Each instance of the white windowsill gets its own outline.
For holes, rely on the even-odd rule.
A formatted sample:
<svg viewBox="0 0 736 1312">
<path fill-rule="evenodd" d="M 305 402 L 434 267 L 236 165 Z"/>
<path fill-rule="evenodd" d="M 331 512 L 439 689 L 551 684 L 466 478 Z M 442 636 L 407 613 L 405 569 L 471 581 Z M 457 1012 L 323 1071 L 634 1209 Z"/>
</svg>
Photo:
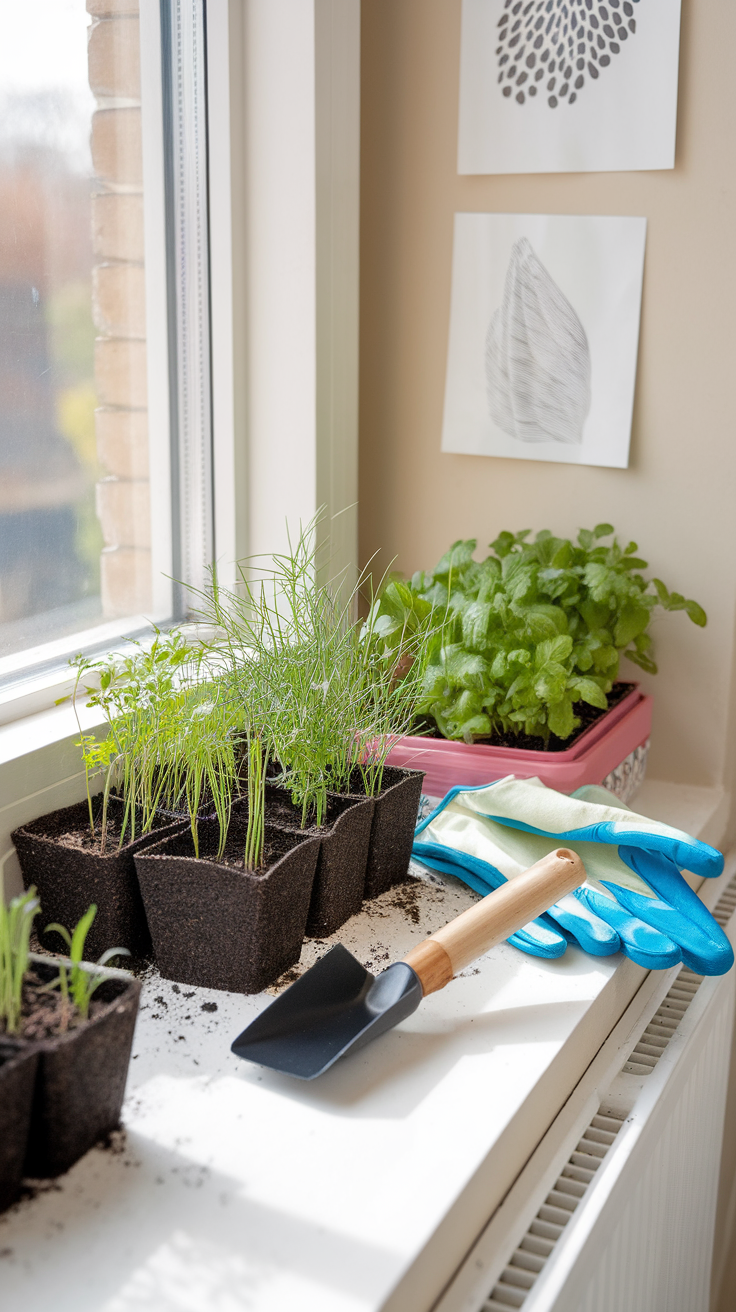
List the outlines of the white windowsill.
<svg viewBox="0 0 736 1312">
<path fill-rule="evenodd" d="M 0 726 L 51 708 L 61 698 L 67 697 L 72 693 L 76 679 L 75 671 L 69 666 L 69 659 L 78 653 L 93 650 L 104 656 L 106 646 L 109 652 L 126 651 L 126 637 L 133 636 L 138 640 L 148 641 L 151 633 L 151 620 L 141 615 L 113 621 L 0 659 Z"/>
<path fill-rule="evenodd" d="M 0 1218 L 4 1292 L 11 1306 L 43 1306 L 51 1297 L 58 1312 L 79 1312 L 79 1261 L 85 1262 L 84 1305 L 93 1312 L 138 1312 L 139 1307 L 225 1306 L 235 1312 L 292 1312 L 413 1312 L 430 1306 L 646 978 L 646 972 L 619 957 L 594 961 L 573 948 L 557 962 L 534 961 L 503 943 L 393 1031 L 310 1086 L 238 1062 L 229 1052 L 230 1041 L 269 1000 L 148 981 L 138 1026 L 125 1113 L 127 1142 L 118 1155 L 95 1149 L 49 1192 Z M 439 883 L 417 896 L 417 922 L 397 905 L 373 905 L 334 936 L 380 969 L 382 956 L 393 959 L 473 899 L 466 889 Z M 725 800 L 722 791 L 655 782 L 645 783 L 635 805 L 716 841 Z M 321 953 L 325 944 L 310 944 L 304 953 Z"/>
</svg>

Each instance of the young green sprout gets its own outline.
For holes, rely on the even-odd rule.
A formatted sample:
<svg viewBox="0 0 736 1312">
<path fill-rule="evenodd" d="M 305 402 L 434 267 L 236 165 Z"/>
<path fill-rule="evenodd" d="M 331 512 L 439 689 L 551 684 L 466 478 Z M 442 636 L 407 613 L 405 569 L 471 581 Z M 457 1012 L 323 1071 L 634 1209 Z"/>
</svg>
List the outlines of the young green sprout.
<svg viewBox="0 0 736 1312">
<path fill-rule="evenodd" d="M 4 1024 L 5 1031 L 10 1034 L 17 1033 L 21 1018 L 23 981 L 28 967 L 30 938 L 33 920 L 40 909 L 35 887 L 29 888 L 25 894 L 13 898 L 8 906 L 5 902 L 2 873 L 0 871 L 0 1024 Z"/>
<path fill-rule="evenodd" d="M 264 847 L 265 779 L 266 779 L 262 744 L 259 738 L 249 738 L 247 744 L 247 778 L 249 823 L 247 827 L 244 857 L 244 866 L 246 870 L 255 870 L 262 864 Z"/>
<path fill-rule="evenodd" d="M 46 932 L 54 931 L 61 935 L 68 947 L 71 966 L 60 963 L 58 977 L 49 985 L 49 989 L 59 988 L 61 996 L 65 1004 L 71 1003 L 85 1020 L 89 1017 L 90 1002 L 95 991 L 105 979 L 104 975 L 82 965 L 85 941 L 97 911 L 96 905 L 92 904 L 81 918 L 71 935 L 64 926 L 54 922 L 46 926 Z M 105 951 L 94 965 L 103 968 L 115 956 L 130 956 L 126 948 L 110 948 Z"/>
</svg>

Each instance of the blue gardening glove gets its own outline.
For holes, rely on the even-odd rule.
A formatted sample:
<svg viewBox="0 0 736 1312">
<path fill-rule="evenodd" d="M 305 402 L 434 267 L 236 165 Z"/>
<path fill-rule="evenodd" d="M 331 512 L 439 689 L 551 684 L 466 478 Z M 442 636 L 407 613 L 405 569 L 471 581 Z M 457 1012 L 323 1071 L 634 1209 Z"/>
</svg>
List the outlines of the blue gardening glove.
<svg viewBox="0 0 736 1312">
<path fill-rule="evenodd" d="M 456 876 L 484 895 L 532 864 L 550 850 L 550 841 L 524 831 L 520 832 L 484 817 L 483 824 L 463 807 L 468 791 L 457 789 L 416 831 L 414 855 L 432 868 Z M 592 955 L 611 955 L 625 947 L 615 926 L 598 915 L 577 890 L 556 903 L 548 912 L 512 935 L 508 941 L 523 951 L 540 957 L 553 958 L 563 954 L 569 941 L 574 941 Z M 663 968 L 681 960 L 679 949 L 668 939 L 622 912 L 607 898 L 636 960 L 651 967 Z"/>
<path fill-rule="evenodd" d="M 428 866 L 455 875 L 484 895 L 558 845 L 570 846 L 580 854 L 589 876 L 582 888 L 560 900 L 543 916 L 511 937 L 508 942 L 537 956 L 561 956 L 570 940 L 596 956 L 622 951 L 646 968 L 664 968 L 683 961 L 700 974 L 724 974 L 734 957 L 728 939 L 683 878 L 681 868 L 712 877 L 721 873 L 724 858 L 716 850 L 676 829 L 629 811 L 602 788 L 583 788 L 570 798 L 545 787 L 539 780 L 517 780 L 512 776 L 479 789 L 453 789 L 430 817 L 417 827 L 413 854 Z"/>
</svg>

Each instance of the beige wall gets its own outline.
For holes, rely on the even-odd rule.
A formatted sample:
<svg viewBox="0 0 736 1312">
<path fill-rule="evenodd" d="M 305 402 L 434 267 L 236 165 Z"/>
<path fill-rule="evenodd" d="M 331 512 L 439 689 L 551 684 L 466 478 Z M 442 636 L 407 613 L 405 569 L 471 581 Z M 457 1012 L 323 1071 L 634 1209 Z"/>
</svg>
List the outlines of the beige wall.
<svg viewBox="0 0 736 1312">
<path fill-rule="evenodd" d="M 727 781 L 736 747 L 731 701 L 736 593 L 736 458 L 734 144 L 736 9 L 731 0 L 684 0 L 676 170 L 650 173 L 459 177 L 456 168 L 460 0 L 363 0 L 360 559 L 378 550 L 405 572 L 432 565 L 455 538 L 475 536 L 483 548 L 501 528 L 547 527 L 566 534 L 603 520 L 613 522 L 623 538 L 634 538 L 658 577 L 706 606 L 710 621 L 704 633 L 679 614 L 659 618 L 654 629 L 660 673 L 651 679 L 628 667 L 656 696 L 651 768 L 655 777 L 706 784 Z M 441 454 L 440 441 L 448 326 L 453 212 L 463 211 L 646 215 L 648 228 L 641 334 L 630 465 L 625 471 Z"/>
</svg>

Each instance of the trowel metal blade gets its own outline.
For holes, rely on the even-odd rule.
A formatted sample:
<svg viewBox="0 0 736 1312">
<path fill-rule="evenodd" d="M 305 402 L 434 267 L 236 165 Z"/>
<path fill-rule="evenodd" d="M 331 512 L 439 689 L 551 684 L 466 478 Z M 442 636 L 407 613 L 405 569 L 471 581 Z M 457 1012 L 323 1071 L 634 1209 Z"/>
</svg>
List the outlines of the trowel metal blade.
<svg viewBox="0 0 736 1312">
<path fill-rule="evenodd" d="M 262 1012 L 232 1043 L 232 1052 L 246 1060 L 306 1080 L 320 1075 L 347 1052 L 354 1051 L 397 1024 L 416 1009 L 423 996 L 420 982 L 412 968 L 402 962 L 394 963 L 376 978 L 360 964 L 345 947 L 338 944 L 333 948 Z"/>
</svg>

